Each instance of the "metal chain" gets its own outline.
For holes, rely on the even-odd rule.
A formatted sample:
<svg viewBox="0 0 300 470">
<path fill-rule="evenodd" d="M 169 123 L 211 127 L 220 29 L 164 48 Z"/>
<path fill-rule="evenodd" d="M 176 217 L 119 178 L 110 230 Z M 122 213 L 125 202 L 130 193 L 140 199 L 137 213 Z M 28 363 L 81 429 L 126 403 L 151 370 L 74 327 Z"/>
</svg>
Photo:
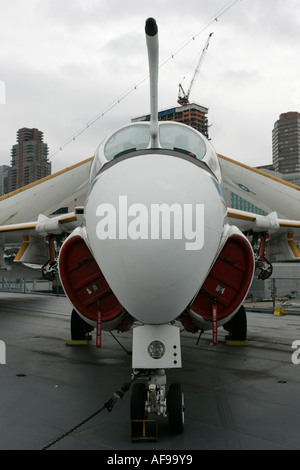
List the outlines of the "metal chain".
<svg viewBox="0 0 300 470">
<path fill-rule="evenodd" d="M 123 397 L 125 393 L 129 390 L 130 387 L 132 382 L 134 381 L 136 377 L 132 377 L 134 378 L 129 383 L 125 383 L 121 388 L 121 389 L 116 391 L 109 400 L 105 403 L 103 407 L 78 424 L 43 448 L 42 450 L 46 450 L 48 449 L 58 442 L 64 438 L 68 436 L 80 427 L 86 423 L 94 417 L 105 409 L 107 409 L 109 413 L 110 412 L 112 411 L 113 407 L 117 401 L 119 399 Z"/>
</svg>

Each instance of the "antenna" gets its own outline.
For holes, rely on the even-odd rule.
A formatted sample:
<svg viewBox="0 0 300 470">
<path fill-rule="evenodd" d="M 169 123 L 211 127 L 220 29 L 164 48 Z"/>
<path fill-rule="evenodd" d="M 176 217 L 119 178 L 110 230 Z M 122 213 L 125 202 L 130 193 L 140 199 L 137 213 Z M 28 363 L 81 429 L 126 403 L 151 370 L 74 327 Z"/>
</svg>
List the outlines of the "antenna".
<svg viewBox="0 0 300 470">
<path fill-rule="evenodd" d="M 149 70 L 150 78 L 150 126 L 151 148 L 159 148 L 158 123 L 158 71 L 159 65 L 158 60 L 159 56 L 158 47 L 158 30 L 156 20 L 153 18 L 147 18 L 145 27 L 146 39 L 148 54 Z"/>
</svg>

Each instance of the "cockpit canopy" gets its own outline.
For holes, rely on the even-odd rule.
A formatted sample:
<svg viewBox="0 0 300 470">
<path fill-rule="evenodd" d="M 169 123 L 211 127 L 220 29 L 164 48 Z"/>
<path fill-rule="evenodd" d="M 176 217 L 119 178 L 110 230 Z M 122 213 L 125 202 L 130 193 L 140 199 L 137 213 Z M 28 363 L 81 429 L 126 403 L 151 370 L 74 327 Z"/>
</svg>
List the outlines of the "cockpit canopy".
<svg viewBox="0 0 300 470">
<path fill-rule="evenodd" d="M 163 149 L 182 151 L 191 155 L 207 164 L 220 183 L 221 177 L 221 171 L 217 155 L 214 149 L 208 140 L 200 133 L 191 127 L 184 124 L 169 121 L 159 123 L 159 135 L 160 147 Z M 149 122 L 138 122 L 124 127 L 115 132 L 101 143 L 96 152 L 91 166 L 90 175 L 90 180 L 93 181 L 103 165 L 117 157 L 130 151 L 136 151 L 150 148 L 150 126 Z"/>
</svg>

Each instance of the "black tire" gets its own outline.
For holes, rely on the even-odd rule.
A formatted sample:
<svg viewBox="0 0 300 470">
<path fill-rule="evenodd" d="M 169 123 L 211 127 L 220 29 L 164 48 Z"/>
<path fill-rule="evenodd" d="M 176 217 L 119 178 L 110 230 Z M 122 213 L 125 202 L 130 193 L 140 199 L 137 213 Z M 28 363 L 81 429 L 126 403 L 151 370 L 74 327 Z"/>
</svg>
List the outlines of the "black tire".
<svg viewBox="0 0 300 470">
<path fill-rule="evenodd" d="M 72 340 L 87 340 L 88 338 L 88 334 L 94 329 L 89 325 L 79 316 L 77 312 L 73 309 L 72 311 L 71 318 L 71 336 Z"/>
<path fill-rule="evenodd" d="M 228 339 L 232 340 L 241 341 L 245 341 L 247 338 L 247 322 L 246 311 L 244 307 L 245 306 L 241 306 L 237 313 L 234 316 L 231 320 L 224 325 L 224 329 L 229 332 L 229 337 Z"/>
<path fill-rule="evenodd" d="M 146 387 L 144 383 L 142 383 L 138 382 L 133 385 L 131 397 L 130 408 L 130 412 L 131 420 L 134 420 L 145 419 L 146 413 L 145 413 L 146 391 Z"/>
<path fill-rule="evenodd" d="M 169 422 L 169 429 L 171 433 L 175 434 L 179 434 L 183 432 L 184 426 L 184 399 L 182 387 L 180 384 L 170 384 L 167 400 L 167 407 Z"/>
</svg>

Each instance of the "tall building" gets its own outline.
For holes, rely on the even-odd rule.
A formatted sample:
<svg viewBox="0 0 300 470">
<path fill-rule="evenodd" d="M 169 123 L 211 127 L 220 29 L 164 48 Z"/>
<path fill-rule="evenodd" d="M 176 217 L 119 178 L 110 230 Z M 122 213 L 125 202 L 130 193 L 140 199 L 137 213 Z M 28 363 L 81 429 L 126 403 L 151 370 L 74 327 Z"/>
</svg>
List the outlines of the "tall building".
<svg viewBox="0 0 300 470">
<path fill-rule="evenodd" d="M 1 196 L 7 193 L 7 184 L 8 172 L 9 166 L 7 165 L 1 165 L 0 168 L 0 196 Z"/>
<path fill-rule="evenodd" d="M 183 123 L 188 125 L 196 129 L 208 138 L 208 120 L 207 118 L 208 108 L 199 105 L 194 103 L 163 110 L 158 113 L 158 117 L 159 121 L 175 121 Z M 145 121 L 150 121 L 150 114 L 148 114 L 132 119 L 132 122 Z"/>
<path fill-rule="evenodd" d="M 272 143 L 273 165 L 274 170 L 283 174 L 300 172 L 300 113 L 296 112 L 288 112 L 280 114 L 279 120 L 276 121 L 272 132 Z"/>
<path fill-rule="evenodd" d="M 51 174 L 51 164 L 48 159 L 48 145 L 43 140 L 43 133 L 37 129 L 22 128 L 17 131 L 17 144 L 13 145 L 11 152 L 11 166 L 8 172 L 8 192 L 9 192 L 31 183 Z"/>
</svg>

